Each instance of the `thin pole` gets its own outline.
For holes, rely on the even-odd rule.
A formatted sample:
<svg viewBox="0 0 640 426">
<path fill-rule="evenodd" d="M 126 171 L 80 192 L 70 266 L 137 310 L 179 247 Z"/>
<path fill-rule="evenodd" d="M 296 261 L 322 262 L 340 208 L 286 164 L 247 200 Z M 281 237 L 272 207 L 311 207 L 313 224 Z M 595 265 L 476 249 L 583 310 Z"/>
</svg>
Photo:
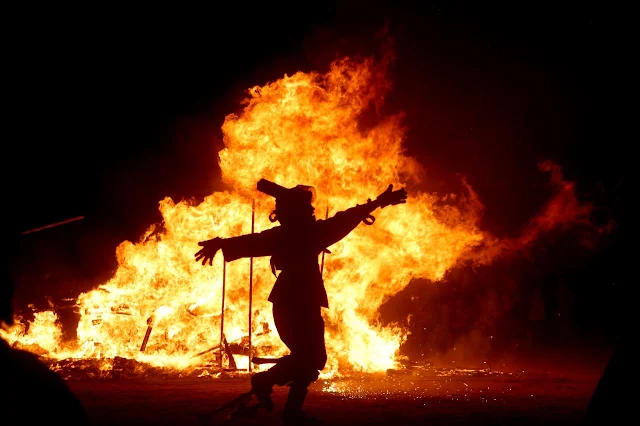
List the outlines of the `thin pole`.
<svg viewBox="0 0 640 426">
<path fill-rule="evenodd" d="M 148 326 L 141 346 L 140 351 L 143 352 L 147 349 L 146 348 L 154 323 L 154 319 L 153 314 L 147 319 L 147 322 Z"/>
<path fill-rule="evenodd" d="M 322 252 L 321 262 L 321 266 L 320 270 L 322 276 L 323 273 L 324 265 L 325 254 L 325 251 L 323 251 L 327 248 L 324 248 Z M 329 219 L 328 218 L 328 214 L 329 208 L 328 202 L 327 204 L 325 216 L 325 220 Z"/>
<path fill-rule="evenodd" d="M 249 355 L 248 371 L 251 372 L 252 370 L 251 362 L 252 342 L 252 298 L 253 276 L 253 257 L 250 257 L 250 271 L 249 294 L 249 309 L 248 344 L 249 348 L 248 357 Z M 255 221 L 255 199 L 253 199 L 252 206 L 251 232 L 254 235 Z"/>
<path fill-rule="evenodd" d="M 84 219 L 84 216 L 78 216 L 73 218 L 72 218 L 61 221 L 32 229 L 21 232 L 21 235 L 26 235 L 32 233 L 38 232 L 43 230 L 59 226 Z"/>
<path fill-rule="evenodd" d="M 223 257 L 223 263 L 222 286 L 222 293 L 221 314 L 220 337 L 220 360 L 219 358 L 220 366 L 221 371 L 223 367 L 223 362 L 222 357 L 223 359 L 224 335 L 224 320 L 225 298 L 226 276 L 226 262 Z"/>
</svg>

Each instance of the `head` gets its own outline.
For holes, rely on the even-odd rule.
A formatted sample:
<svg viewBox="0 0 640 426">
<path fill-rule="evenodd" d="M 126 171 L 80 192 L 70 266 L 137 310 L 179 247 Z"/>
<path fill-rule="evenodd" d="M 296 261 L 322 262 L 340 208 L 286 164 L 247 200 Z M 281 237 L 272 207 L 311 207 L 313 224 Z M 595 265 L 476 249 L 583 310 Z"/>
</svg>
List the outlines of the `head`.
<svg viewBox="0 0 640 426">
<path fill-rule="evenodd" d="M 271 216 L 272 221 L 278 220 L 283 225 L 301 224 L 308 223 L 315 220 L 314 209 L 312 203 L 315 197 L 315 190 L 311 187 L 299 185 L 290 189 L 288 193 L 284 196 L 276 198 L 276 207 Z"/>
<path fill-rule="evenodd" d="M 258 184 L 258 190 L 272 196 L 276 199 L 276 207 L 269 217 L 272 222 L 278 221 L 283 225 L 291 225 L 309 223 L 315 221 L 314 208 L 312 204 L 315 200 L 315 190 L 312 186 L 298 185 L 292 188 L 285 188 L 279 185 L 263 179 Z"/>
</svg>

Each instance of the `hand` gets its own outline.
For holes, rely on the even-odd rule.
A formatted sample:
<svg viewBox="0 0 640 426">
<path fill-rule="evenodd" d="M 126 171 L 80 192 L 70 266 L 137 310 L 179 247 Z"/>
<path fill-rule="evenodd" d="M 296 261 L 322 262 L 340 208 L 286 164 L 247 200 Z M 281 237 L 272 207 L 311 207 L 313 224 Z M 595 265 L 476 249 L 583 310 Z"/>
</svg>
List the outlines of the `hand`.
<svg viewBox="0 0 640 426">
<path fill-rule="evenodd" d="M 393 186 L 391 183 L 386 190 L 377 197 L 376 201 L 379 205 L 382 208 L 389 205 L 393 205 L 402 204 L 406 203 L 407 193 L 405 189 L 403 188 L 399 190 L 393 191 Z"/>
<path fill-rule="evenodd" d="M 195 254 L 195 261 L 198 262 L 202 259 L 202 265 L 206 265 L 207 261 L 209 262 L 209 265 L 212 265 L 212 261 L 216 254 L 221 248 L 221 238 L 217 237 L 211 240 L 203 241 L 199 242 L 198 245 L 204 247 Z"/>
</svg>

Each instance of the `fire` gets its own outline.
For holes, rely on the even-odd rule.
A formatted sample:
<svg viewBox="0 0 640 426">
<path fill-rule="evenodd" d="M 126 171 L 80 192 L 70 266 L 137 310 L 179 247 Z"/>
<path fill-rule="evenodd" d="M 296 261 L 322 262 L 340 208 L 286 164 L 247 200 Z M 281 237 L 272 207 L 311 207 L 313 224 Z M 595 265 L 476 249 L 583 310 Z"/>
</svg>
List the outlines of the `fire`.
<svg viewBox="0 0 640 426">
<path fill-rule="evenodd" d="M 408 334 L 402 326 L 381 326 L 378 317 L 379 306 L 389 297 L 399 292 L 415 277 L 440 281 L 448 270 L 467 260 L 488 262 L 510 246 L 530 243 L 537 222 L 551 229 L 564 212 L 552 211 L 559 218 L 533 222 L 522 240 L 502 242 L 478 227 L 483 206 L 469 186 L 468 194 L 443 196 L 420 191 L 420 184 L 426 177 L 420 165 L 404 153 L 402 114 L 380 117 L 374 126 L 362 131 L 357 122 L 364 110 L 383 99 L 390 86 L 385 76 L 385 64 L 368 59 L 359 63 L 347 58 L 334 62 L 326 74 L 299 72 L 260 87 L 252 87 L 240 113 L 228 115 L 222 127 L 225 147 L 218 155 L 223 178 L 229 189 L 209 195 L 199 204 L 166 198 L 158 203 L 164 222 L 151 226 L 138 242 L 123 241 L 117 248 L 118 269 L 110 280 L 76 298 L 81 316 L 77 329 L 77 342 L 62 343 L 54 312 L 41 313 L 25 334 L 22 324 L 2 335 L 10 341 L 37 345 L 52 358 L 92 358 L 108 360 L 116 356 L 183 370 L 205 362 L 199 354 L 219 343 L 223 274 L 223 256 L 215 258 L 213 268 L 194 262 L 197 242 L 217 236 L 228 237 L 250 233 L 253 215 L 256 233 L 274 226 L 267 218 L 274 206 L 274 200 L 254 189 L 262 177 L 288 187 L 303 183 L 317 188 L 316 215 L 320 219 L 376 196 L 392 182 L 397 188 L 405 186 L 410 194 L 406 204 L 377 211 L 374 226 L 359 225 L 348 237 L 331 247 L 324 261 L 324 277 L 331 307 L 324 311 L 329 362 L 323 373 L 325 377 L 350 371 L 377 372 L 398 366 L 399 348 Z M 287 351 L 278 339 L 267 298 L 274 281 L 267 258 L 255 258 L 253 265 L 252 343 L 259 355 L 278 356 Z M 226 264 L 224 330 L 228 342 L 239 341 L 248 334 L 250 259 L 242 259 Z M 238 368 L 248 367 L 247 356 L 236 356 Z M 140 346 L 149 331 L 145 349 Z M 588 211 L 579 211 L 582 218 Z"/>
</svg>

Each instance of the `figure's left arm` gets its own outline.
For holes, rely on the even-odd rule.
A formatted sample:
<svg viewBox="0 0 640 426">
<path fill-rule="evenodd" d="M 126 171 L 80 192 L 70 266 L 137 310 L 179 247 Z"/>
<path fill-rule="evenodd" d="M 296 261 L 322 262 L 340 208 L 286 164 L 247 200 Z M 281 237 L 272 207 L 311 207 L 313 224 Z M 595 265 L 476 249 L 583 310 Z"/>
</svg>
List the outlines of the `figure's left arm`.
<svg viewBox="0 0 640 426">
<path fill-rule="evenodd" d="M 368 200 L 366 204 L 359 205 L 337 213 L 336 215 L 324 221 L 324 228 L 320 237 L 320 244 L 324 248 L 334 244 L 346 236 L 362 222 L 371 218 L 371 213 L 378 208 L 383 208 L 390 205 L 405 204 L 407 197 L 407 191 L 403 188 L 393 192 L 393 185 L 389 185 L 389 187 L 374 200 Z"/>
<path fill-rule="evenodd" d="M 244 257 L 258 257 L 272 255 L 279 235 L 279 227 L 275 227 L 258 233 L 226 238 L 217 237 L 210 240 L 202 241 L 197 244 L 202 247 L 195 255 L 195 260 L 198 262 L 202 261 L 203 266 L 207 263 L 212 266 L 212 261 L 216 253 L 220 250 L 222 250 L 225 261 L 229 262 Z"/>
</svg>

